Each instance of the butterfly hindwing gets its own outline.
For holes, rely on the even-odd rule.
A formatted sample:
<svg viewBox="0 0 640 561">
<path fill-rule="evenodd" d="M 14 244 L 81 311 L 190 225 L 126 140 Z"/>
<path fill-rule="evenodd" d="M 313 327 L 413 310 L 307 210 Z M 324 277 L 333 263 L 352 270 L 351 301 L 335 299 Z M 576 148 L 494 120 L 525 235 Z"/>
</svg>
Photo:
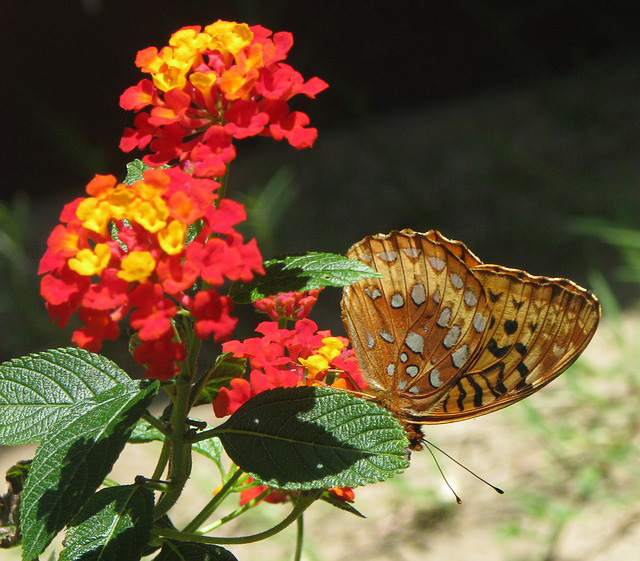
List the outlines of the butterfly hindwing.
<svg viewBox="0 0 640 561">
<path fill-rule="evenodd" d="M 560 375 L 579 355 L 593 336 L 599 317 L 599 303 L 590 293 L 563 279 L 553 279 L 532 276 L 522 272 L 494 266 L 482 266 L 473 270 L 483 282 L 491 300 L 496 299 L 492 306 L 491 323 L 483 342 L 483 351 L 451 390 L 442 403 L 425 417 L 424 422 L 447 422 L 481 415 L 509 405 L 533 393 Z"/>
</svg>

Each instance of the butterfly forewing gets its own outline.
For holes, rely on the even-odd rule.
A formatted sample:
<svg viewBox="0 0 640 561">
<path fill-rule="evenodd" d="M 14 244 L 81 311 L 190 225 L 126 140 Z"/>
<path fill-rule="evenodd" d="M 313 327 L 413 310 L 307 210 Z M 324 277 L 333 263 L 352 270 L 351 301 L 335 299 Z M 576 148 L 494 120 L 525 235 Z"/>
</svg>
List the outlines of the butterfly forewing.
<svg viewBox="0 0 640 561">
<path fill-rule="evenodd" d="M 436 423 L 455 421 L 480 415 L 502 408 L 533 393 L 561 374 L 584 349 L 595 332 L 600 316 L 600 306 L 594 295 L 569 280 L 533 276 L 523 271 L 494 265 L 485 265 L 461 242 L 450 240 L 433 230 L 423 234 L 404 230 L 366 238 L 351 248 L 348 255 L 360 259 L 382 274 L 384 278 L 364 280 L 345 289 L 342 305 L 344 321 L 365 374 L 378 400 L 407 422 Z"/>
<path fill-rule="evenodd" d="M 382 402 L 393 410 L 411 412 L 431 409 L 436 404 L 474 358 L 489 319 L 487 299 L 480 282 L 460 258 L 439 241 L 407 231 L 386 236 L 380 235 L 367 238 L 350 249 L 347 256 L 359 259 L 383 275 L 382 279 L 368 279 L 355 284 L 345 290 L 342 304 L 344 322 L 368 381 L 377 391 Z"/>
</svg>

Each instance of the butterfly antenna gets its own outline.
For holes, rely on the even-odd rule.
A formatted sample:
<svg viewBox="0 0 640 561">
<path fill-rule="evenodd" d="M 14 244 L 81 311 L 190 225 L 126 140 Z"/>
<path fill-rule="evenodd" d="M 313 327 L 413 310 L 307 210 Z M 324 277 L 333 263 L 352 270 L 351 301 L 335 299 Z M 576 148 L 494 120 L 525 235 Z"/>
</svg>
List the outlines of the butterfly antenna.
<svg viewBox="0 0 640 561">
<path fill-rule="evenodd" d="M 447 479 L 442 469 L 441 468 L 437 459 L 430 447 L 427 447 L 427 449 L 431 455 L 444 481 L 452 493 L 455 497 L 457 504 L 461 504 L 462 500 L 455 491 Z M 425 440 L 424 442 L 428 445 L 431 444 Z"/>
<path fill-rule="evenodd" d="M 435 456 L 432 451 L 429 447 L 432 447 L 448 458 L 476 478 L 490 487 L 499 494 L 504 494 L 504 491 L 498 487 L 490 483 L 471 470 L 442 449 L 431 442 L 423 438 L 423 442 L 428 445 L 427 450 L 428 449 L 435 461 Z M 436 464 L 441 474 L 442 472 L 436 459 Z M 455 495 L 459 503 L 460 501 Z M 447 481 L 447 485 L 451 488 L 448 483 Z M 446 477 L 445 480 L 446 483 Z"/>
</svg>

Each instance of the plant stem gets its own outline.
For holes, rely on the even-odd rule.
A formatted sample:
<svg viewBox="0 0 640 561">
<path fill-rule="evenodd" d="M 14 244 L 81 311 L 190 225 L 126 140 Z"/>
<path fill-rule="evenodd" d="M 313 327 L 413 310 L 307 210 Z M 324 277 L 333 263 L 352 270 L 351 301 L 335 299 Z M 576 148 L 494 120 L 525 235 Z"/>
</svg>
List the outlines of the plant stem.
<svg viewBox="0 0 640 561">
<path fill-rule="evenodd" d="M 230 170 L 230 164 L 227 164 L 225 175 L 219 179 L 220 186 L 217 191 L 218 198 L 215 202 L 216 209 L 219 206 L 220 202 L 225 196 L 228 183 L 229 176 Z"/>
<path fill-rule="evenodd" d="M 163 422 L 155 417 L 147 410 L 141 417 L 165 436 L 167 434 L 167 430 Z"/>
<path fill-rule="evenodd" d="M 242 514 L 246 511 L 253 507 L 273 491 L 270 487 L 251 500 L 234 511 L 198 531 L 201 534 L 205 534 L 219 527 Z"/>
<path fill-rule="evenodd" d="M 224 485 L 183 530 L 185 532 L 192 532 L 197 530 L 201 525 L 215 510 L 226 497 L 229 493 L 236 482 L 243 474 L 242 470 L 238 469 L 228 478 Z"/>
<path fill-rule="evenodd" d="M 215 436 L 220 432 L 217 428 L 213 428 L 196 434 L 191 437 L 191 442 L 197 442 L 211 438 Z"/>
<path fill-rule="evenodd" d="M 304 523 L 304 514 L 301 514 L 298 518 L 296 522 L 297 527 L 296 542 L 296 548 L 294 557 L 294 561 L 300 561 L 301 559 L 303 543 Z"/>
<path fill-rule="evenodd" d="M 210 544 L 240 544 L 257 542 L 270 537 L 278 533 L 295 521 L 319 496 L 319 492 L 300 493 L 293 509 L 289 515 L 278 524 L 263 532 L 247 536 L 231 537 L 217 537 L 203 536 L 199 534 L 182 532 L 167 528 L 156 528 L 153 530 L 156 536 L 162 536 L 176 540 Z"/>
<path fill-rule="evenodd" d="M 186 422 L 188 411 L 188 406 L 190 383 L 189 377 L 181 375 L 176 378 L 175 387 L 176 393 L 170 420 L 171 431 L 165 440 L 169 440 L 169 448 L 171 459 L 169 470 L 169 490 L 159 500 L 154 513 L 154 519 L 158 519 L 168 512 L 178 499 L 191 472 L 191 441 L 186 437 L 188 429 Z"/>
<path fill-rule="evenodd" d="M 160 479 L 163 474 L 169 458 L 169 454 L 171 449 L 171 442 L 168 437 L 164 439 L 160 455 L 157 464 L 153 473 L 150 479 Z"/>
</svg>

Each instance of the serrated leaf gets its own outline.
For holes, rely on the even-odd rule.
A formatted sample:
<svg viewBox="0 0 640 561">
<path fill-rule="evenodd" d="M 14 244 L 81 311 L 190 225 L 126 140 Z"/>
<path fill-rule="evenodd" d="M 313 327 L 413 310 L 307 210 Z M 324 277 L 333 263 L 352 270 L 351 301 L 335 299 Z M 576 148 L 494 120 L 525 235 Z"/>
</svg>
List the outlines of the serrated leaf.
<svg viewBox="0 0 640 561">
<path fill-rule="evenodd" d="M 320 499 L 341 510 L 348 512 L 357 516 L 361 518 L 367 518 L 359 511 L 350 503 L 346 501 L 340 499 L 329 493 L 323 493 Z"/>
<path fill-rule="evenodd" d="M 160 553 L 153 561 L 237 561 L 236 557 L 227 550 L 219 546 L 204 544 L 187 542 L 165 541 L 162 549 Z"/>
<path fill-rule="evenodd" d="M 231 298 L 238 303 L 250 303 L 258 299 L 284 292 L 313 290 L 328 286 L 339 287 L 346 286 L 363 279 L 382 276 L 360 261 L 331 253 L 309 252 L 304 254 L 288 256 L 280 259 L 269 260 L 264 263 L 265 275 L 255 277 L 250 283 L 235 283 L 232 287 L 230 293 Z"/>
<path fill-rule="evenodd" d="M 408 444 L 404 429 L 389 412 L 376 405 L 342 391 L 325 387 L 293 387 L 263 391 L 248 401 L 220 426 L 218 434 L 227 453 L 238 466 L 261 482 L 272 487 L 294 490 L 305 490 L 345 486 L 356 486 L 383 480 L 393 476 L 408 466 L 406 450 Z"/>
<path fill-rule="evenodd" d="M 128 439 L 128 442 L 136 444 L 152 442 L 153 441 L 164 441 L 164 434 L 144 419 L 140 419 L 136 424 Z"/>
<path fill-rule="evenodd" d="M 197 389 L 198 396 L 194 401 L 193 406 L 208 404 L 214 401 L 221 387 L 227 385 L 232 378 L 242 377 L 246 370 L 247 359 L 234 357 L 232 353 L 223 353 L 217 357 L 212 367 L 201 384 Z"/>
<path fill-rule="evenodd" d="M 119 384 L 130 381 L 130 377 L 113 362 L 100 355 L 76 348 L 64 348 L 34 354 L 11 360 L 0 365 L 0 444 L 9 446 L 38 441 L 61 419 L 65 418 L 70 408 L 77 403 L 92 397 Z"/>
<path fill-rule="evenodd" d="M 223 473 L 223 469 L 221 457 L 222 456 L 223 448 L 220 438 L 214 437 L 206 440 L 196 442 L 192 445 L 192 449 L 202 455 L 213 461 L 217 466 L 221 473 Z"/>
<path fill-rule="evenodd" d="M 127 172 L 126 176 L 123 182 L 126 185 L 131 185 L 135 182 L 143 179 L 144 172 L 150 169 L 164 169 L 170 167 L 170 166 L 166 164 L 161 166 L 155 167 L 149 166 L 145 164 L 142 160 L 136 159 L 126 164 Z"/>
<path fill-rule="evenodd" d="M 140 485 L 129 485 L 102 489 L 90 498 L 74 519 L 64 542 L 65 548 L 60 552 L 59 561 L 138 561 L 150 538 L 153 521 L 154 493 Z"/>
<path fill-rule="evenodd" d="M 23 560 L 29 561 L 35 558 L 44 550 L 51 540 L 72 518 L 100 485 L 122 450 L 136 422 L 144 412 L 159 388 L 159 382 L 136 382 L 130 380 L 73 406 L 67 410 L 65 420 L 59 422 L 51 433 L 44 438 L 34 457 L 24 489 L 21 505 L 21 524 L 23 536 Z"/>
</svg>

